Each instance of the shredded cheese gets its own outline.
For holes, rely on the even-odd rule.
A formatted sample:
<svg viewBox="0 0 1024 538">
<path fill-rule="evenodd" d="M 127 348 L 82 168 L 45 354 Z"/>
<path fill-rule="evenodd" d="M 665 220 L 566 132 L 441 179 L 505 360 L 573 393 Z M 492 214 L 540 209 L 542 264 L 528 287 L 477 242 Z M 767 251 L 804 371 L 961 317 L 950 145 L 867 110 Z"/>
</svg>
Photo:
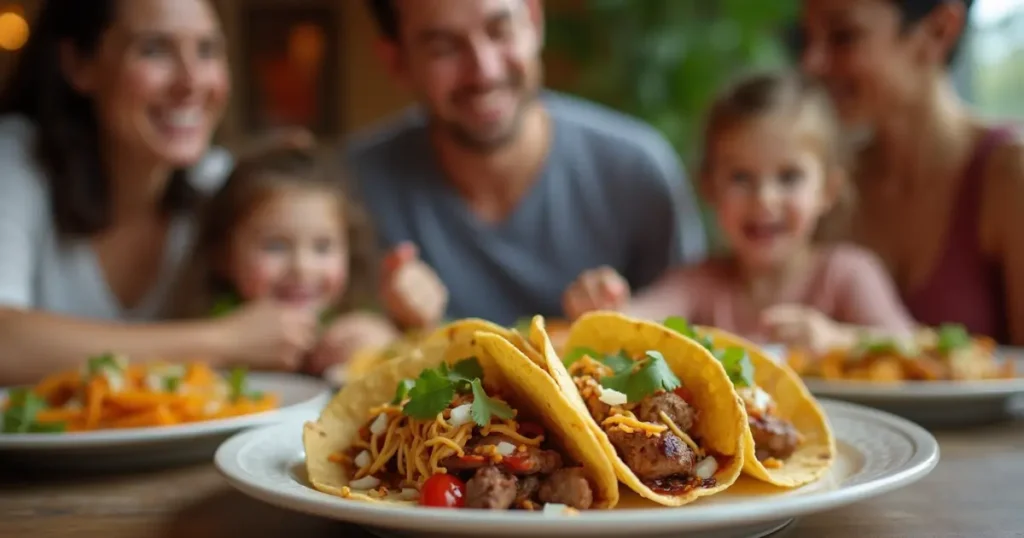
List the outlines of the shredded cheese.
<svg viewBox="0 0 1024 538">
<path fill-rule="evenodd" d="M 643 422 L 632 416 L 626 415 L 614 415 L 603 420 L 601 426 L 607 428 L 618 427 L 627 433 L 631 433 L 635 431 L 641 431 L 650 436 L 658 436 L 669 428 L 665 425 Z"/>
<path fill-rule="evenodd" d="M 659 415 L 664 424 L 678 437 L 685 443 L 699 456 L 703 456 L 704 453 L 690 436 L 679 428 L 664 411 L 659 411 Z"/>
</svg>

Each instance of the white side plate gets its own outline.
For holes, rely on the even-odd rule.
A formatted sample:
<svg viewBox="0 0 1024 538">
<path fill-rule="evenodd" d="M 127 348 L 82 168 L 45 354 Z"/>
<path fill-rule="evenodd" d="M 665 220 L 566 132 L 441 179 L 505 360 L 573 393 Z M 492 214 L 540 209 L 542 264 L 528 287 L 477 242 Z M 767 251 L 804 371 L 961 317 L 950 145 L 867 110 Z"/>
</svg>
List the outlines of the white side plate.
<svg viewBox="0 0 1024 538">
<path fill-rule="evenodd" d="M 252 389 L 279 394 L 280 407 L 275 410 L 249 415 L 184 425 L 52 434 L 0 434 L 0 460 L 6 463 L 20 464 L 36 467 L 86 469 L 105 469 L 200 461 L 211 458 L 218 445 L 231 435 L 243 429 L 317 417 L 330 398 L 328 387 L 319 379 L 291 374 L 252 372 L 248 374 Z M 0 401 L 6 400 L 6 389 L 0 389 Z"/>
</svg>

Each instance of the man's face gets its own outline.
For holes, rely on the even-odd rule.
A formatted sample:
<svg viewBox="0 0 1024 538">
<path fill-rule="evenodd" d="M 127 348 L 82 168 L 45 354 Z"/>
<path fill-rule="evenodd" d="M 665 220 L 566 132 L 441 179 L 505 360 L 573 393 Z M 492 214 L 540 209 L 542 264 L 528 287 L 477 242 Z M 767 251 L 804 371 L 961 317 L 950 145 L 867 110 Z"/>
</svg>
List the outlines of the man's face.
<svg viewBox="0 0 1024 538">
<path fill-rule="evenodd" d="M 426 106 L 437 125 L 463 146 L 482 151 L 494 150 L 513 140 L 519 132 L 525 110 L 537 96 L 542 76 L 539 56 L 541 45 L 541 9 L 538 0 L 395 0 L 399 16 L 399 43 L 387 46 L 394 70 Z"/>
</svg>

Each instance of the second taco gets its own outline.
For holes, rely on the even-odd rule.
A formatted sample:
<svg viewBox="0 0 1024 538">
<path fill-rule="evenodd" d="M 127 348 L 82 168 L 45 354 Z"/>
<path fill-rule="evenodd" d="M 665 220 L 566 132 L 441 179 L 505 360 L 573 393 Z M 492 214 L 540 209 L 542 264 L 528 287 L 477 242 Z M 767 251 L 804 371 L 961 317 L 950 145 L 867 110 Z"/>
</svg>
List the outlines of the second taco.
<svg viewBox="0 0 1024 538">
<path fill-rule="evenodd" d="M 565 347 L 566 353 L 561 359 L 543 336 L 541 320 L 535 319 L 529 340 L 545 354 L 549 371 L 596 434 L 613 465 L 620 481 L 645 498 L 666 506 L 680 506 L 727 489 L 742 472 L 746 415 L 721 364 L 710 353 L 695 342 L 660 325 L 609 312 L 594 312 L 582 316 L 571 326 Z"/>
</svg>

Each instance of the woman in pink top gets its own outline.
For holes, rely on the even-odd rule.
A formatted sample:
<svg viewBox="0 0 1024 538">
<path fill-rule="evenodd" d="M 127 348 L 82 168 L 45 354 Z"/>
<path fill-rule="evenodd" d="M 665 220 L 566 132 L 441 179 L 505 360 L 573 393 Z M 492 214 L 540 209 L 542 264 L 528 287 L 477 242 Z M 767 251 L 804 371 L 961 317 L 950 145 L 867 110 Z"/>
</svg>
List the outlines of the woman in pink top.
<svg viewBox="0 0 1024 538">
<path fill-rule="evenodd" d="M 626 281 L 608 267 L 585 272 L 565 293 L 564 308 L 570 319 L 594 309 L 618 309 L 642 318 L 687 317 L 691 322 L 719 327 L 762 341 L 776 341 L 818 349 L 853 343 L 862 329 L 872 327 L 893 335 L 909 333 L 914 327 L 881 263 L 866 251 L 854 246 L 824 244 L 821 239 L 840 223 L 851 193 L 845 176 L 837 121 L 824 91 L 796 75 L 768 74 L 750 77 L 724 93 L 714 105 L 708 121 L 701 184 L 732 247 L 732 256 L 672 270 L 632 299 Z"/>
<path fill-rule="evenodd" d="M 834 99 L 843 122 L 870 135 L 855 161 L 854 176 L 859 202 L 851 225 L 852 239 L 880 255 L 914 318 L 927 326 L 948 322 L 964 324 L 972 333 L 988 335 L 1001 343 L 1024 345 L 1024 158 L 1024 144 L 1010 129 L 985 125 L 958 97 L 947 68 L 956 51 L 971 2 L 962 0 L 803 0 L 804 47 L 801 64 L 807 73 L 822 80 Z"/>
</svg>

